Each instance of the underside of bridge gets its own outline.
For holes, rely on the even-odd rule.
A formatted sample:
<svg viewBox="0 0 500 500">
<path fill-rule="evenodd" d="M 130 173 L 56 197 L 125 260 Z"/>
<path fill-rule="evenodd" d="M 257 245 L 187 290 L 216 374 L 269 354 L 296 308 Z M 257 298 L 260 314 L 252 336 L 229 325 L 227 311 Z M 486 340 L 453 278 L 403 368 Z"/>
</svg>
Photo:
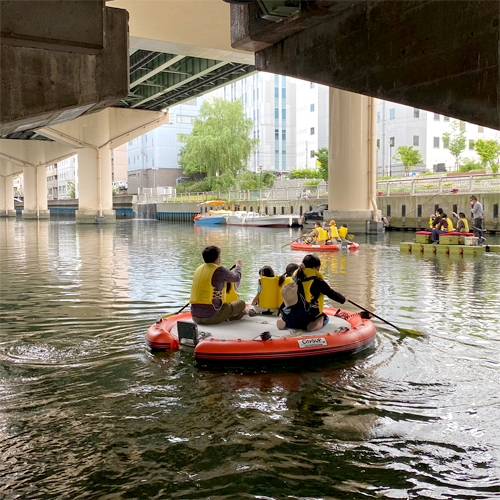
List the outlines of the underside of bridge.
<svg viewBox="0 0 500 500">
<path fill-rule="evenodd" d="M 476 0 L 329 1 L 273 1 L 261 0 L 249 3 L 238 0 L 224 0 L 231 3 L 232 47 L 256 52 L 256 69 L 309 80 L 336 88 L 404 104 L 496 129 L 500 129 L 499 38 L 500 1 Z"/>
<path fill-rule="evenodd" d="M 230 45 L 230 6 L 218 0 L 185 2 L 174 0 L 166 2 L 117 0 L 106 2 L 102 0 L 26 0 L 22 2 L 0 0 L 1 56 L 0 134 L 4 137 L 19 139 L 41 138 L 33 130 L 64 122 L 112 106 L 133 109 L 158 111 L 186 101 L 253 73 L 255 69 L 253 54 L 232 49 Z"/>
</svg>

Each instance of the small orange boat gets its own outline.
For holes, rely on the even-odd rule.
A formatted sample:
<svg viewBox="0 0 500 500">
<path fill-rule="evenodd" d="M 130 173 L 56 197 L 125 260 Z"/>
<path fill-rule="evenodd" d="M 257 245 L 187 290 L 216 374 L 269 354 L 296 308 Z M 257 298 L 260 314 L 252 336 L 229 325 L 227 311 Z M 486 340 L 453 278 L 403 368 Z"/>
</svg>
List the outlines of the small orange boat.
<svg viewBox="0 0 500 500">
<path fill-rule="evenodd" d="M 342 245 L 333 244 L 331 245 L 323 245 L 304 243 L 299 242 L 295 242 L 290 245 L 292 250 L 298 250 L 310 252 L 319 251 L 338 251 L 342 249 Z M 346 250 L 356 250 L 359 248 L 359 244 L 355 242 L 350 242 L 348 246 L 345 247 Z"/>
<path fill-rule="evenodd" d="M 186 312 L 162 319 L 150 327 L 146 334 L 146 341 L 153 350 L 174 350 L 178 349 L 193 352 L 196 360 L 204 364 L 215 363 L 239 363 L 249 361 L 265 361 L 308 360 L 327 356 L 350 355 L 370 347 L 374 343 L 376 331 L 374 324 L 360 313 L 325 307 L 323 312 L 329 316 L 329 323 L 320 330 L 312 332 L 301 330 L 279 330 L 276 325 L 277 316 L 258 315 L 253 317 L 245 316 L 242 320 L 227 322 L 215 325 L 197 325 L 192 321 L 190 312 Z"/>
</svg>

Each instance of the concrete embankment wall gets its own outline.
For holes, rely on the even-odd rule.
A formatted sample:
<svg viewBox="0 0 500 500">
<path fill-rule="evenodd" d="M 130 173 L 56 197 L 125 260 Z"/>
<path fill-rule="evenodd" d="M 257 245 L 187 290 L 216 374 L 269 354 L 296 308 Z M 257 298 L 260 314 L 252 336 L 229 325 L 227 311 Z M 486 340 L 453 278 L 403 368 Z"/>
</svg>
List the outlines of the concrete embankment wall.
<svg viewBox="0 0 500 500">
<path fill-rule="evenodd" d="M 453 211 L 457 212 L 464 212 L 468 220 L 470 220 L 470 213 L 469 202 L 470 194 L 438 194 L 434 195 L 405 195 L 377 196 L 377 205 L 389 222 L 389 229 L 423 229 L 428 227 L 430 214 L 435 213 L 436 208 L 441 207 L 451 217 Z M 500 232 L 499 217 L 500 193 L 477 194 L 477 196 L 483 207 L 485 214 L 484 226 L 488 231 Z"/>
</svg>

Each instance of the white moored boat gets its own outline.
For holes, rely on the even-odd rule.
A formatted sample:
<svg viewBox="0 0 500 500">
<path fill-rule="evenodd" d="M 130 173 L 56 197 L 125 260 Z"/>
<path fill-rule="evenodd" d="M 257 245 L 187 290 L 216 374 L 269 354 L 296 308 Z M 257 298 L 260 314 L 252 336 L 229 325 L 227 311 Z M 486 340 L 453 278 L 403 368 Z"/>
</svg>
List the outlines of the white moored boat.
<svg viewBox="0 0 500 500">
<path fill-rule="evenodd" d="M 253 212 L 237 211 L 227 217 L 227 225 L 263 227 L 288 227 L 300 225 L 300 216 L 296 215 L 263 215 Z"/>
</svg>

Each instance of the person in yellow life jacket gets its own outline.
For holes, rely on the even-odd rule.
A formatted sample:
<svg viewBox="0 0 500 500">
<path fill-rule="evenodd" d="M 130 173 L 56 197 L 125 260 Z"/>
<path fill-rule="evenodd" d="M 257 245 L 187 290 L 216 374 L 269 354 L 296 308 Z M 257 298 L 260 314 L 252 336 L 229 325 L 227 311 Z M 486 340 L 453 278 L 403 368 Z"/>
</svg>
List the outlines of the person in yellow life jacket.
<svg viewBox="0 0 500 500">
<path fill-rule="evenodd" d="M 347 297 L 335 291 L 324 281 L 323 277 L 319 271 L 321 265 L 321 261 L 317 256 L 309 254 L 305 256 L 300 266 L 295 275 L 296 282 L 301 284 L 304 299 L 309 306 L 308 311 L 301 307 L 301 298 L 290 301 L 283 287 L 283 293 L 285 300 L 281 310 L 281 316 L 277 321 L 277 327 L 281 330 L 288 328 L 298 328 L 310 331 L 317 331 L 324 327 L 328 323 L 329 317 L 323 313 L 323 304 L 325 295 L 331 299 L 343 305 L 347 300 Z"/>
<path fill-rule="evenodd" d="M 240 299 L 228 302 L 226 297 L 227 283 L 239 284 L 241 280 L 241 260 L 236 260 L 234 272 L 220 266 L 221 258 L 221 251 L 219 247 L 213 246 L 208 246 L 202 251 L 202 256 L 205 263 L 197 268 L 194 275 L 190 298 L 192 319 L 195 323 L 211 325 L 221 323 L 227 320 L 237 320 L 242 318 L 245 313 L 246 303 Z"/>
<path fill-rule="evenodd" d="M 432 231 L 431 239 L 434 244 L 439 244 L 439 235 L 444 233 L 453 231 L 453 224 L 450 218 L 448 218 L 447 214 L 443 212 L 440 220 L 438 224 Z"/>
<path fill-rule="evenodd" d="M 321 226 L 320 222 L 316 220 L 314 229 L 310 232 L 303 235 L 305 238 L 305 242 L 309 243 L 309 242 L 317 244 L 325 244 L 326 239 L 328 239 L 328 236 L 325 230 Z M 312 241 L 309 240 L 312 238 Z"/>
<path fill-rule="evenodd" d="M 347 234 L 348 232 L 348 228 L 347 224 L 343 224 L 339 230 L 338 229 L 339 237 L 342 239 L 346 239 Z"/>
<path fill-rule="evenodd" d="M 454 212 L 453 211 L 453 215 L 458 218 L 457 226 L 456 228 L 456 232 L 467 233 L 469 233 L 469 227 L 468 222 L 466 218 L 465 213 L 462 212 L 458 213 L 458 215 Z"/>
<path fill-rule="evenodd" d="M 339 233 L 338 229 L 334 220 L 330 220 L 329 225 L 329 233 L 330 238 L 327 242 L 327 244 L 336 244 L 341 242 L 342 241 L 339 235 Z"/>
</svg>

